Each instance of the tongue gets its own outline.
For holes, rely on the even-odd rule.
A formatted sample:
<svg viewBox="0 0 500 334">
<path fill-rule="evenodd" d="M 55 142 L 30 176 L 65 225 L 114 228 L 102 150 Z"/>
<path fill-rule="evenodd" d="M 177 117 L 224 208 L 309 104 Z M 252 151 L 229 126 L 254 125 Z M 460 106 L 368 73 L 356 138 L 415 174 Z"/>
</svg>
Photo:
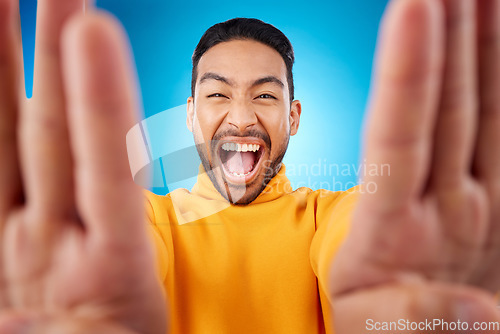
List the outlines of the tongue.
<svg viewBox="0 0 500 334">
<path fill-rule="evenodd" d="M 226 167 L 230 172 L 238 174 L 244 174 L 249 173 L 253 169 L 255 161 L 256 155 L 254 152 L 234 152 L 229 158 L 226 163 Z"/>
</svg>

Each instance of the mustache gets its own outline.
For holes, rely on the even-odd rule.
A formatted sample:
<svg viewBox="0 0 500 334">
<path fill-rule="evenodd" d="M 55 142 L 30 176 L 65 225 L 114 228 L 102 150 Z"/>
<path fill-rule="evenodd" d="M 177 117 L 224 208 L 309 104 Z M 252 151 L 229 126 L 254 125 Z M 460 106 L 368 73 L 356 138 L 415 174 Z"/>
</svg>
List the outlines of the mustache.
<svg viewBox="0 0 500 334">
<path fill-rule="evenodd" d="M 243 133 L 232 129 L 229 129 L 215 134 L 212 139 L 212 146 L 213 151 L 216 147 L 218 142 L 223 138 L 228 136 L 241 137 L 254 137 L 263 140 L 266 145 L 270 150 L 271 146 L 271 141 L 269 136 L 267 133 L 254 129 L 249 130 L 244 132 Z"/>
</svg>

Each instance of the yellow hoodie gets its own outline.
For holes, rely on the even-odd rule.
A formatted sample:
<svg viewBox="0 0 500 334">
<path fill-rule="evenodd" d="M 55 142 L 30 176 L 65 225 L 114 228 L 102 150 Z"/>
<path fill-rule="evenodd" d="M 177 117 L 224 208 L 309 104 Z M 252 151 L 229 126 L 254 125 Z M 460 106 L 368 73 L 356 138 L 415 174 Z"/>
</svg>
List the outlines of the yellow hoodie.
<svg viewBox="0 0 500 334">
<path fill-rule="evenodd" d="M 148 217 L 157 249 L 160 275 L 168 296 L 170 308 L 170 334 L 218 334 L 229 333 L 242 334 L 257 333 L 300 334 L 331 333 L 331 309 L 326 297 L 329 267 L 336 251 L 347 233 L 349 218 L 357 197 L 356 188 L 343 192 L 335 192 L 302 188 L 293 191 L 283 166 L 255 201 L 245 206 L 230 205 L 217 191 L 201 166 L 197 182 L 190 193 L 187 189 L 176 190 L 165 196 L 159 196 L 146 191 Z"/>
</svg>

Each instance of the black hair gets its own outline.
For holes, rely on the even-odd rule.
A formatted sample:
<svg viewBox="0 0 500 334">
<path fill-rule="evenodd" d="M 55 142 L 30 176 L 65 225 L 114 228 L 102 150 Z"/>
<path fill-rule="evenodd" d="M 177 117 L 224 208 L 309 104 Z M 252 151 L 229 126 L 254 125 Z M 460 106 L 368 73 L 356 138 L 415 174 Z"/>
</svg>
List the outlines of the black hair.
<svg viewBox="0 0 500 334">
<path fill-rule="evenodd" d="M 197 69 L 199 61 L 204 54 L 211 48 L 222 42 L 227 42 L 233 40 L 252 40 L 263 43 L 277 51 L 282 57 L 285 63 L 287 70 L 287 81 L 289 89 L 290 101 L 294 100 L 294 93 L 293 76 L 292 71 L 295 58 L 293 48 L 288 38 L 278 29 L 272 25 L 257 19 L 251 18 L 235 18 L 224 22 L 216 24 L 209 28 L 202 36 L 193 54 L 192 59 L 193 66 L 192 71 L 191 93 L 193 97 L 197 78 Z"/>
</svg>

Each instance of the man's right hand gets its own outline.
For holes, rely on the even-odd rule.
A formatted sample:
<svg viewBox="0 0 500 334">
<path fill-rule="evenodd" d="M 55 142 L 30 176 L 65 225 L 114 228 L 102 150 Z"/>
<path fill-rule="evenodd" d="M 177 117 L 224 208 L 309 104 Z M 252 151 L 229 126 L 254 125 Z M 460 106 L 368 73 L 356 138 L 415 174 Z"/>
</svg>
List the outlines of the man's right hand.
<svg viewBox="0 0 500 334">
<path fill-rule="evenodd" d="M 137 121 L 139 107 L 126 38 L 118 24 L 109 16 L 91 11 L 83 16 L 84 0 L 38 0 L 38 9 L 33 98 L 28 101 L 25 97 L 22 76 L 18 2 L 14 0 L 0 0 L 0 261 L 0 332 L 21 333 L 166 333 L 165 296 L 155 274 L 153 250 L 147 235 L 141 190 L 133 182 L 129 168 L 125 138 L 127 132 Z"/>
</svg>

